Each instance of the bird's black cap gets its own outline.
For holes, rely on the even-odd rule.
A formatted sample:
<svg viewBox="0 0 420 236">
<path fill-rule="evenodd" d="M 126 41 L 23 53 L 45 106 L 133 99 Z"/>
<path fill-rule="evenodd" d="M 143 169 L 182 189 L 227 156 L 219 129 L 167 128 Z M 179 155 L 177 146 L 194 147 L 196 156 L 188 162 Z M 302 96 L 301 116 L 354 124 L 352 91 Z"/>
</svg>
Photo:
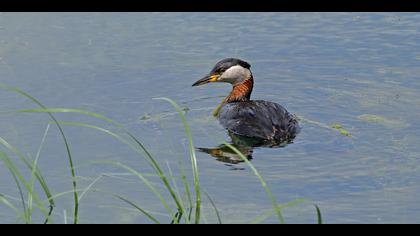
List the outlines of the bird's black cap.
<svg viewBox="0 0 420 236">
<path fill-rule="evenodd" d="M 245 68 L 250 69 L 251 65 L 247 62 L 240 59 L 234 58 L 227 58 L 218 62 L 211 71 L 210 74 L 220 74 L 228 69 L 233 66 L 239 65 Z"/>
</svg>

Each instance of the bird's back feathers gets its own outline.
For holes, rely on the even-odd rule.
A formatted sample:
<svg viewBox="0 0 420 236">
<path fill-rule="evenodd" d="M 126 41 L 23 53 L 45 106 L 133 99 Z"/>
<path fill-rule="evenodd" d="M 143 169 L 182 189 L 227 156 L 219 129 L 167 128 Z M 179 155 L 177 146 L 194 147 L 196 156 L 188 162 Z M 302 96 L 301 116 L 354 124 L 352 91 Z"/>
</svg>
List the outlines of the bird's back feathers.
<svg viewBox="0 0 420 236">
<path fill-rule="evenodd" d="M 259 100 L 253 101 L 243 101 L 227 103 L 222 106 L 220 110 L 219 119 L 221 125 L 231 132 L 238 135 L 281 142 L 293 139 L 300 130 L 296 117 L 288 112 L 284 107 L 276 103 Z"/>
</svg>

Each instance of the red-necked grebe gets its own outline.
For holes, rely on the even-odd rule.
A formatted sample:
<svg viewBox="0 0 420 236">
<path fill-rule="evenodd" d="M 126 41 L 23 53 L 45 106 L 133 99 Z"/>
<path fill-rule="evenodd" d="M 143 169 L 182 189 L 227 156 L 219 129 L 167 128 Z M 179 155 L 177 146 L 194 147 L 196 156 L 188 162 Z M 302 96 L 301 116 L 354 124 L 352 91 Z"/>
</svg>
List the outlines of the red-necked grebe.
<svg viewBox="0 0 420 236">
<path fill-rule="evenodd" d="M 265 140 L 272 142 L 279 143 L 292 140 L 300 130 L 296 117 L 288 112 L 285 108 L 276 103 L 262 100 L 250 100 L 254 82 L 250 64 L 242 60 L 234 58 L 226 58 L 217 63 L 208 75 L 194 83 L 192 86 L 197 86 L 213 82 L 226 82 L 232 84 L 233 88 L 231 92 L 223 101 L 213 113 L 219 120 L 220 124 L 230 132 L 237 135 Z"/>
</svg>

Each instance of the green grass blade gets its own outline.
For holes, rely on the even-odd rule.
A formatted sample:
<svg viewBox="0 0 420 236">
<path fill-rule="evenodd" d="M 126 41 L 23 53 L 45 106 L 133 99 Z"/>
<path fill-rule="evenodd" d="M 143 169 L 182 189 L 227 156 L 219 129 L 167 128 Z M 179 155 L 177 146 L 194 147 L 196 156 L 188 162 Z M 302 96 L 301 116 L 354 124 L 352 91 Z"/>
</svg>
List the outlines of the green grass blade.
<svg viewBox="0 0 420 236">
<path fill-rule="evenodd" d="M 79 193 L 80 192 L 86 191 L 86 188 L 81 189 L 77 189 L 75 190 L 73 188 L 70 190 L 57 193 L 52 196 L 51 197 L 51 198 L 56 199 L 60 198 L 61 197 L 66 195 L 73 194 L 74 191 L 76 191 Z"/>
<path fill-rule="evenodd" d="M 267 211 L 256 217 L 255 219 L 251 221 L 251 224 L 257 224 L 261 223 L 275 214 L 276 214 L 275 210 L 269 210 L 271 211 Z M 281 210 L 290 207 L 296 206 L 305 202 L 307 201 L 304 199 L 296 199 L 296 200 L 280 205 L 277 207 Z"/>
<path fill-rule="evenodd" d="M 30 215 L 29 211 L 26 206 L 23 191 L 21 185 L 16 175 L 16 173 L 12 172 L 11 173 L 13 178 L 18 189 L 20 198 L 21 200 L 24 214 L 25 222 L 29 224 L 31 222 Z"/>
<path fill-rule="evenodd" d="M 188 217 L 188 221 L 191 221 L 192 212 L 193 208 L 193 204 L 190 189 L 189 191 L 189 186 L 188 182 L 186 178 L 185 170 L 182 164 L 180 162 L 179 164 L 179 168 L 181 173 L 182 179 L 183 185 L 184 183 L 185 195 L 186 195 L 189 206 L 188 214 L 187 219 Z"/>
<path fill-rule="evenodd" d="M 159 176 L 163 183 L 169 192 L 172 198 L 177 206 L 178 210 L 182 214 L 184 214 L 184 211 L 183 206 L 181 202 L 182 200 L 177 198 L 176 194 L 172 187 L 171 186 L 167 177 L 160 166 L 159 165 L 153 157 L 147 150 L 143 145 L 142 143 L 138 141 L 138 139 L 134 137 L 131 133 L 127 133 L 140 147 L 146 154 L 151 162 L 153 167 Z"/>
<path fill-rule="evenodd" d="M 73 165 L 73 161 L 70 149 L 69 144 L 62 128 L 59 124 L 56 118 L 49 112 L 47 112 L 50 117 L 55 123 L 61 135 L 65 145 L 68 159 L 70 167 L 72 179 L 73 189 L 76 189 L 77 187 L 76 177 L 75 172 Z M 48 109 L 42 103 L 30 95 L 21 90 L 17 88 L 8 86 L 3 84 L 0 84 L 0 88 L 16 93 L 29 99 L 43 109 Z M 77 224 L 78 222 L 78 196 L 76 190 L 74 193 L 74 223 Z M 54 206 L 54 200 L 50 198 L 51 194 L 48 188 L 45 184 L 41 182 L 42 187 L 43 187 L 46 194 L 50 200 L 50 204 Z"/>
<path fill-rule="evenodd" d="M 98 119 L 106 122 L 112 125 L 117 128 L 128 132 L 124 126 L 113 120 L 103 115 L 97 113 L 79 109 L 67 108 L 44 108 L 40 109 L 24 109 L 18 110 L 15 112 L 24 113 L 74 113 L 83 115 Z"/>
<path fill-rule="evenodd" d="M 156 197 L 158 197 L 162 204 L 167 210 L 170 215 L 173 216 L 175 215 L 171 208 L 169 206 L 164 198 L 161 194 L 153 185 L 148 179 L 144 177 L 144 175 L 128 166 L 123 164 L 119 162 L 109 161 L 105 161 L 101 163 L 106 163 L 114 165 L 122 168 L 128 171 L 138 177 L 150 190 L 154 193 Z"/>
<path fill-rule="evenodd" d="M 180 194 L 179 189 L 177 185 L 176 179 L 174 176 L 170 166 L 168 162 L 166 162 L 168 170 L 169 176 L 172 180 L 174 192 L 177 194 L 177 198 L 180 199 L 182 199 Z M 175 224 L 176 222 L 177 224 L 181 221 L 180 220 L 185 212 L 185 206 L 183 202 L 184 201 L 180 201 L 182 208 L 182 213 L 179 214 L 179 219 L 178 217 L 174 219 L 173 219 Z M 186 222 L 188 225 L 189 221 L 188 217 L 185 217 Z"/>
<path fill-rule="evenodd" d="M 215 212 L 218 222 L 218 224 L 222 224 L 222 220 L 221 219 L 220 214 L 214 202 L 207 192 L 205 191 L 203 191 L 205 195 L 206 195 L 210 202 Z"/>
<path fill-rule="evenodd" d="M 28 211 L 26 207 L 26 204 L 24 196 L 22 189 L 22 188 L 18 179 L 16 175 L 17 174 L 10 170 L 10 174 L 11 173 L 15 183 L 18 189 L 20 199 L 23 209 L 23 218 L 26 223 L 30 223 L 30 221 Z M 1 158 L 6 158 L 4 153 L 0 153 L 3 157 Z M 6 165 L 7 167 L 7 164 Z"/>
<path fill-rule="evenodd" d="M 95 184 L 104 176 L 102 175 L 100 175 L 91 182 L 80 195 L 79 198 L 79 205 L 84 196 L 93 186 Z"/>
<path fill-rule="evenodd" d="M 230 144 L 226 142 L 223 143 L 230 148 L 233 151 L 248 165 L 259 180 L 263 188 L 264 188 L 272 203 L 273 209 L 274 209 L 280 223 L 284 225 L 285 222 L 280 209 L 278 206 L 277 200 L 276 199 L 273 195 L 271 191 L 268 187 L 266 182 L 256 169 L 244 155 L 240 151 Z"/>
<path fill-rule="evenodd" d="M 322 216 L 321 213 L 320 209 L 318 205 L 314 204 L 315 208 L 316 208 L 317 216 L 317 223 L 319 224 L 323 224 Z"/>
<path fill-rule="evenodd" d="M 43 109 L 32 109 L 20 110 L 17 112 L 28 113 L 49 113 L 47 114 L 56 113 L 76 113 L 96 118 L 107 122 L 111 124 L 117 128 L 123 131 L 135 142 L 146 155 L 148 161 L 158 174 L 174 201 L 177 206 L 179 211 L 183 212 L 182 204 L 180 199 L 178 199 L 175 193 L 170 184 L 168 179 L 163 171 L 159 165 L 150 153 L 139 140 L 120 124 L 102 115 L 91 112 L 86 111 L 77 109 L 57 108 L 47 108 Z M 89 124 L 84 126 L 89 128 Z M 99 130 L 98 128 L 95 129 Z M 104 129 L 101 130 L 104 131 Z"/>
<path fill-rule="evenodd" d="M 39 169 L 36 168 L 38 167 L 33 167 L 33 166 L 18 149 L 7 142 L 7 141 L 0 137 L 0 144 L 2 145 L 19 157 L 19 158 L 31 171 L 31 172 L 35 170 L 35 175 L 38 181 L 41 185 L 45 193 L 48 198 L 52 195 L 51 194 L 46 183 L 41 174 Z M 54 205 L 54 201 L 52 199 L 50 203 L 52 205 Z"/>
<path fill-rule="evenodd" d="M 32 169 L 30 183 L 30 189 L 28 192 L 28 209 L 29 217 L 31 217 L 32 213 L 32 192 L 34 191 L 34 187 L 36 178 L 36 172 L 38 168 L 37 167 L 40 155 L 43 145 L 44 145 L 47 134 L 50 127 L 50 125 L 48 124 L 45 131 L 43 136 L 39 147 L 34 160 L 32 164 Z M 50 217 L 47 217 L 46 222 L 48 222 L 48 218 Z"/>
<path fill-rule="evenodd" d="M 158 220 L 145 210 L 133 202 L 127 199 L 120 195 L 114 194 L 110 194 L 113 196 L 125 202 L 133 207 L 139 211 L 152 221 L 157 224 L 161 224 L 160 223 Z"/>
<path fill-rule="evenodd" d="M 0 194 L 0 202 L 6 206 L 14 211 L 18 217 L 23 218 L 21 219 L 25 220 L 25 216 L 23 216 L 20 210 L 15 206 L 2 194 Z"/>
<path fill-rule="evenodd" d="M 86 123 L 80 122 L 62 122 L 62 121 L 58 123 L 65 126 L 83 127 L 95 130 L 106 134 L 114 138 L 124 144 L 125 144 L 135 151 L 136 153 L 141 154 L 142 154 L 138 149 L 136 146 L 129 142 L 124 138 L 122 136 L 115 133 L 107 129 L 97 126 Z"/>
<path fill-rule="evenodd" d="M 200 187 L 199 175 L 198 170 L 197 161 L 195 153 L 195 149 L 193 144 L 191 132 L 185 116 L 182 109 L 181 109 L 177 103 L 172 100 L 168 98 L 155 98 L 160 100 L 164 100 L 170 103 L 177 111 L 184 125 L 186 134 L 189 142 L 189 149 L 192 168 L 194 180 L 194 184 L 196 201 L 195 209 L 196 209 L 195 219 L 195 223 L 198 224 L 200 221 L 201 202 Z"/>
<path fill-rule="evenodd" d="M 25 179 L 19 170 L 14 164 L 12 160 L 3 152 L 0 151 L 0 159 L 2 160 L 6 167 L 12 174 L 12 175 L 17 178 L 15 180 L 19 188 L 20 188 L 19 181 L 25 186 L 26 190 L 30 192 L 30 185 Z M 46 209 L 42 206 L 42 202 L 37 195 L 33 192 L 32 195 L 37 207 L 38 207 L 41 212 L 47 217 L 48 213 Z M 25 221 L 29 223 L 27 212 L 24 212 L 25 216 Z M 1 138 L 0 137 L 0 141 L 6 141 Z M 23 196 L 23 193 L 21 193 L 21 196 Z"/>
<path fill-rule="evenodd" d="M 58 122 L 63 125 L 77 126 L 89 128 L 105 133 L 115 138 L 121 142 L 127 145 L 139 154 L 144 154 L 139 151 L 145 152 L 148 157 L 147 159 L 149 163 L 153 168 L 166 187 L 178 208 L 178 210 L 183 214 L 185 210 L 184 209 L 182 202 L 177 196 L 175 191 L 171 186 L 168 179 L 163 171 L 159 165 L 153 157 L 142 144 L 140 141 L 128 132 L 127 134 L 132 138 L 137 145 L 141 147 L 139 149 L 135 146 L 119 135 L 111 131 L 97 126 L 79 122 Z M 60 111 L 57 108 L 56 111 Z M 85 114 L 89 114 L 86 111 Z"/>
</svg>

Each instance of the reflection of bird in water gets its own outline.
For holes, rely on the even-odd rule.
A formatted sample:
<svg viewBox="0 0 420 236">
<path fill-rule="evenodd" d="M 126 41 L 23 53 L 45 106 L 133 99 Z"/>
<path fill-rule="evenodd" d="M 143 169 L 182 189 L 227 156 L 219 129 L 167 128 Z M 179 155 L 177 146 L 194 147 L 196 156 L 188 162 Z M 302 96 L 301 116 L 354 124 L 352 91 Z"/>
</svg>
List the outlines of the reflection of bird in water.
<svg viewBox="0 0 420 236">
<path fill-rule="evenodd" d="M 232 58 L 228 58 L 218 62 L 208 75 L 194 83 L 193 86 L 197 86 L 213 82 L 226 82 L 232 84 L 233 88 L 231 92 L 223 101 L 214 112 L 213 115 L 217 117 L 222 126 L 231 133 L 236 135 L 261 140 L 258 142 L 273 146 L 294 139 L 300 128 L 296 117 L 288 112 L 285 108 L 276 103 L 260 100 L 250 100 L 253 87 L 253 77 L 248 63 L 239 59 Z"/>
<path fill-rule="evenodd" d="M 287 145 L 290 141 L 284 141 L 286 142 L 276 144 L 259 139 L 252 138 L 241 136 L 236 135 L 230 132 L 228 133 L 231 138 L 231 142 L 230 144 L 240 151 L 250 161 L 252 158 L 254 148 L 259 147 L 283 147 Z M 244 161 L 238 154 L 225 144 L 222 144 L 217 147 L 213 148 L 196 148 L 200 151 L 208 154 L 214 157 L 219 161 L 231 164 L 237 164 Z"/>
</svg>

